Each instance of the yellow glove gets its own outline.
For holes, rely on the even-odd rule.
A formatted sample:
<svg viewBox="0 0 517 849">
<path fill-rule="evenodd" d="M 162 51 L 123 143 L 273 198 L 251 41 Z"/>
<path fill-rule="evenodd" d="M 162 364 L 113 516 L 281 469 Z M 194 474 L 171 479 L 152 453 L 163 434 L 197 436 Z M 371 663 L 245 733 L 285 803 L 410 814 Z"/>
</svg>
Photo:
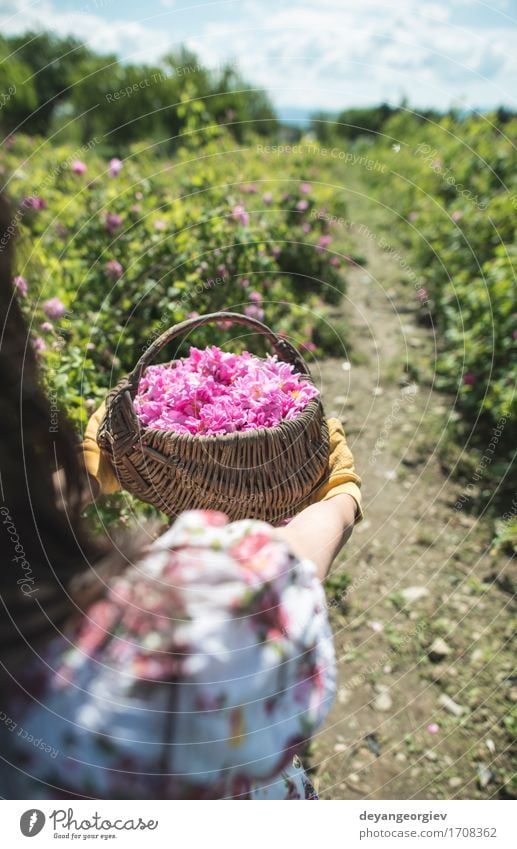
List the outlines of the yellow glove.
<svg viewBox="0 0 517 849">
<path fill-rule="evenodd" d="M 325 483 L 319 487 L 311 503 L 327 500 L 339 494 L 348 494 L 353 497 L 356 502 L 356 524 L 364 518 L 362 507 L 362 498 L 360 490 L 362 481 L 355 471 L 354 460 L 352 453 L 347 443 L 345 434 L 341 422 L 335 418 L 330 418 L 327 423 L 329 428 L 329 458 L 328 477 Z"/>
<path fill-rule="evenodd" d="M 104 417 L 106 406 L 104 401 L 88 421 L 81 449 L 85 467 L 89 475 L 93 477 L 97 482 L 99 486 L 100 494 L 111 494 L 121 490 L 121 486 L 119 481 L 116 476 L 112 465 L 108 459 L 101 451 L 97 443 L 97 433 L 101 422 Z"/>
</svg>

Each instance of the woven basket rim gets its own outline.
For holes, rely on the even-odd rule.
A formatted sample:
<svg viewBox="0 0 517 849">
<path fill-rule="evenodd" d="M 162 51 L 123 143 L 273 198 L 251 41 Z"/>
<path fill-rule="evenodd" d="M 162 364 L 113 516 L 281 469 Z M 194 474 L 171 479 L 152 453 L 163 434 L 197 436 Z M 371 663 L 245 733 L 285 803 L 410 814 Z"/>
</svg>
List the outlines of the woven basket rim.
<svg viewBox="0 0 517 849">
<path fill-rule="evenodd" d="M 245 431 L 236 431 L 228 433 L 210 435 L 183 433 L 173 430 L 153 428 L 140 424 L 142 437 L 148 434 L 165 434 L 174 438 L 177 442 L 186 443 L 193 441 L 197 443 L 214 443 L 233 442 L 237 439 L 241 441 L 252 440 L 264 436 L 287 434 L 298 423 L 305 418 L 309 419 L 322 410 L 320 395 L 310 399 L 306 406 L 299 413 L 295 419 L 284 420 L 278 425 L 267 428 L 263 426 L 256 429 Z M 138 417 L 135 411 L 135 416 Z"/>
</svg>

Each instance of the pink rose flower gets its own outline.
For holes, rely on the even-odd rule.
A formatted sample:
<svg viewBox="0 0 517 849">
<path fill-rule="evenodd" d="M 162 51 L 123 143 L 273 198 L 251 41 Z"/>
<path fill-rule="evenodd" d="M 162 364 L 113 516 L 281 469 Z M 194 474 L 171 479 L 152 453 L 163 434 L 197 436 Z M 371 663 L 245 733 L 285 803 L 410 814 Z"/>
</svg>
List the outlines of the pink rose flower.
<svg viewBox="0 0 517 849">
<path fill-rule="evenodd" d="M 28 285 L 26 280 L 23 276 L 19 275 L 14 278 L 14 286 L 20 293 L 24 297 L 26 297 L 28 290 Z"/>
<path fill-rule="evenodd" d="M 39 197 L 35 196 L 28 196 L 23 199 L 22 204 L 25 208 L 30 208 L 39 211 L 44 210 L 47 206 L 47 202 L 43 199 Z"/>
<path fill-rule="evenodd" d="M 105 220 L 105 226 L 109 233 L 113 233 L 121 227 L 123 223 L 123 220 L 121 216 L 115 213 L 107 213 Z"/>
<path fill-rule="evenodd" d="M 109 165 L 109 173 L 111 177 L 115 177 L 119 174 L 123 167 L 123 162 L 118 158 L 111 158 Z"/>
<path fill-rule="evenodd" d="M 87 167 L 85 163 L 79 160 L 74 160 L 71 164 L 71 169 L 73 173 L 79 176 L 83 175 L 87 172 Z"/>
<path fill-rule="evenodd" d="M 262 360 L 246 352 L 240 355 L 224 352 L 215 345 L 203 351 L 191 347 L 189 357 L 169 365 L 150 366 L 141 378 L 134 404 L 137 415 L 144 426 L 184 433 L 211 435 L 276 426 L 284 419 L 293 419 L 319 391 L 295 372 L 292 366 L 270 356 Z"/>
<path fill-rule="evenodd" d="M 315 344 L 312 340 L 307 340 L 309 341 L 302 342 L 300 346 L 301 349 L 306 351 L 309 352 L 313 352 L 317 350 L 317 346 Z"/>
<path fill-rule="evenodd" d="M 255 318 L 261 321 L 264 319 L 264 310 L 254 304 L 244 307 L 244 313 L 249 317 Z"/>
<path fill-rule="evenodd" d="M 111 260 L 107 262 L 105 267 L 106 275 L 111 279 L 116 279 L 120 278 L 123 274 L 123 268 L 121 264 L 116 260 Z"/>
<path fill-rule="evenodd" d="M 46 315 L 50 318 L 56 320 L 62 317 L 66 311 L 66 308 L 62 301 L 57 297 L 54 297 L 44 302 L 43 309 Z"/>
<path fill-rule="evenodd" d="M 232 216 L 237 222 L 243 226 L 247 226 L 249 222 L 249 216 L 244 207 L 239 204 L 234 207 L 232 211 Z"/>
</svg>

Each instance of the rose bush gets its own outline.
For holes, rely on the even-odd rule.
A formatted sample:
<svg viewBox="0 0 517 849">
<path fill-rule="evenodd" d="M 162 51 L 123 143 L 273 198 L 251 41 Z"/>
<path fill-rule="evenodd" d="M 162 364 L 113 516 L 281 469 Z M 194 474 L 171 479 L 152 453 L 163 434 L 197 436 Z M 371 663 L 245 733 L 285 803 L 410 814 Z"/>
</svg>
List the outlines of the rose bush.
<svg viewBox="0 0 517 849">
<path fill-rule="evenodd" d="M 517 132 L 517 119 L 501 123 L 496 115 L 473 115 L 460 119 L 450 115 L 434 123 L 423 123 L 406 111 L 389 120 L 382 129 L 388 137 L 401 140 L 397 151 L 383 139 L 367 145 L 369 153 L 385 165 L 388 175 L 369 171 L 365 176 L 374 194 L 393 211 L 397 224 L 391 218 L 388 237 L 391 245 L 398 242 L 408 249 L 409 265 L 420 282 L 411 295 L 419 300 L 422 319 L 431 322 L 437 334 L 436 385 L 454 397 L 456 416 L 450 417 L 448 450 L 455 443 L 453 466 L 462 471 L 469 481 L 475 480 L 483 503 L 491 503 L 495 498 L 503 508 L 517 488 L 514 459 L 517 412 L 515 397 L 517 382 L 517 311 L 515 263 L 517 252 L 517 152 L 513 140 Z"/>
<path fill-rule="evenodd" d="M 307 353 L 321 350 L 326 345 L 329 310 L 344 292 L 343 257 L 334 251 L 329 226 L 324 218 L 315 220 L 310 211 L 326 205 L 330 190 L 310 182 L 317 174 L 309 158 L 299 155 L 287 164 L 253 149 L 235 149 L 235 143 L 220 129 L 201 144 L 198 138 L 187 139 L 172 159 L 144 143 L 130 147 L 124 156 L 114 157 L 96 139 L 79 155 L 68 146 L 51 147 L 34 138 L 18 136 L 10 140 L 5 166 L 20 234 L 15 286 L 36 338 L 36 344 L 57 401 L 82 425 L 91 409 L 162 331 L 191 315 L 227 309 L 260 318 Z M 185 355 L 190 343 L 202 346 L 222 342 L 237 353 L 246 347 L 263 353 L 264 345 L 240 327 L 207 326 L 163 354 L 163 359 Z"/>
</svg>

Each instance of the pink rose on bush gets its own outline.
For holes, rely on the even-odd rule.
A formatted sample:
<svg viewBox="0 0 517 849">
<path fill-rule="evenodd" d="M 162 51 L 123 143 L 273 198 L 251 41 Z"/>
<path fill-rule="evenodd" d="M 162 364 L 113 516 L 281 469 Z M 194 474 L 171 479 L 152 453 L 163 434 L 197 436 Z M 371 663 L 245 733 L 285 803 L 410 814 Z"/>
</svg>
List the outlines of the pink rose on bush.
<svg viewBox="0 0 517 849">
<path fill-rule="evenodd" d="M 28 196 L 23 199 L 22 204 L 25 208 L 30 208 L 39 211 L 44 210 L 47 206 L 47 202 L 43 199 L 39 197 L 35 196 Z"/>
<path fill-rule="evenodd" d="M 14 286 L 20 293 L 24 297 L 26 297 L 28 290 L 28 285 L 26 280 L 23 276 L 19 275 L 14 278 Z"/>
<path fill-rule="evenodd" d="M 249 216 L 244 207 L 239 204 L 234 207 L 232 211 L 232 216 L 237 222 L 243 226 L 247 226 L 249 222 Z"/>
<path fill-rule="evenodd" d="M 254 318 L 260 321 L 264 320 L 264 313 L 263 309 L 254 304 L 250 304 L 244 308 L 244 313 L 249 317 Z"/>
<path fill-rule="evenodd" d="M 58 319 L 62 317 L 66 311 L 66 308 L 62 301 L 57 297 L 54 297 L 44 302 L 43 307 L 44 312 L 49 318 L 54 320 Z"/>
<path fill-rule="evenodd" d="M 112 279 L 117 279 L 122 276 L 123 272 L 123 268 L 121 264 L 116 260 L 110 260 L 106 265 L 105 269 L 108 277 Z"/>
<path fill-rule="evenodd" d="M 47 347 L 45 342 L 41 337 L 37 337 L 34 341 L 34 346 L 37 352 L 41 352 L 46 350 Z"/>
<path fill-rule="evenodd" d="M 115 177 L 119 174 L 123 167 L 123 162 L 118 158 L 111 158 L 109 165 L 109 173 L 111 177 Z"/>
<path fill-rule="evenodd" d="M 85 174 L 87 170 L 87 167 L 85 163 L 79 160 L 74 160 L 71 164 L 71 169 L 73 173 L 80 176 Z"/>
<path fill-rule="evenodd" d="M 109 233 L 113 233 L 122 226 L 123 220 L 121 216 L 115 213 L 107 213 L 105 221 L 105 226 Z"/>
<path fill-rule="evenodd" d="M 301 349 L 308 352 L 313 352 L 317 350 L 317 347 L 315 343 L 311 340 L 307 340 L 307 341 L 301 343 L 300 346 Z"/>
</svg>

